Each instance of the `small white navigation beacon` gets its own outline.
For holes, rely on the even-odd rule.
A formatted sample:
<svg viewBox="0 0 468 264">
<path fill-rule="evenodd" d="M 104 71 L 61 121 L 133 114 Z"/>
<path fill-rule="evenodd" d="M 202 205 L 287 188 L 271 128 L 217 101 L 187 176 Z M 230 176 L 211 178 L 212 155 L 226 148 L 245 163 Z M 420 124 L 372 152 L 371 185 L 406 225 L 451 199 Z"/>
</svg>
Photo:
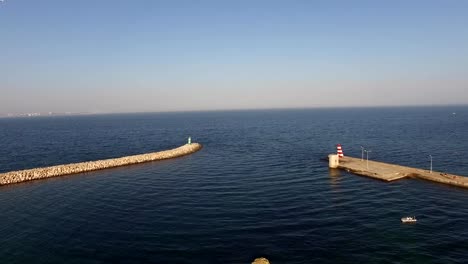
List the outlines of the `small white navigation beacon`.
<svg viewBox="0 0 468 264">
<path fill-rule="evenodd" d="M 191 137 L 188 137 L 188 144 L 191 144 Z"/>
</svg>

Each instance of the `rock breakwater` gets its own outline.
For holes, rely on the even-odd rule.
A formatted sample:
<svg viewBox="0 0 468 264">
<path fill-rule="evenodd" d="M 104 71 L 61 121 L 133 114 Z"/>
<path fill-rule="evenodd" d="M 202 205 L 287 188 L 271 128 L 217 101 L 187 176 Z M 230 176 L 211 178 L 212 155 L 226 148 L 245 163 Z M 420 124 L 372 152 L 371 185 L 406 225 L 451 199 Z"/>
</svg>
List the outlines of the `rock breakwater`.
<svg viewBox="0 0 468 264">
<path fill-rule="evenodd" d="M 117 167 L 135 164 L 147 162 L 174 158 L 190 154 L 202 149 L 202 145 L 198 143 L 190 143 L 177 148 L 158 152 L 109 159 L 76 163 L 39 168 L 9 172 L 0 174 L 0 185 L 4 185 L 18 183 L 28 181 L 60 176 L 75 174 Z"/>
</svg>

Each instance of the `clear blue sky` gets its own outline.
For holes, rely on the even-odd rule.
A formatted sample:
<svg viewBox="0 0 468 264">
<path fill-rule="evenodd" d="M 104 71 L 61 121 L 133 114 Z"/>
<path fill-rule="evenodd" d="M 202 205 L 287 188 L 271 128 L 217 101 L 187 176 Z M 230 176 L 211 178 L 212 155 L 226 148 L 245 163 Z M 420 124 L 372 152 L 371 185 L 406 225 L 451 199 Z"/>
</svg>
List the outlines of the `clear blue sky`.
<svg viewBox="0 0 468 264">
<path fill-rule="evenodd" d="M 169 0 L 165 1 L 75 0 L 4 0 L 0 5 L 0 113 L 13 112 L 83 111 L 90 112 L 122 112 L 223 109 L 347 106 L 454 104 L 468 104 L 468 1 L 370 1 L 301 1 L 249 0 L 223 1 Z"/>
</svg>

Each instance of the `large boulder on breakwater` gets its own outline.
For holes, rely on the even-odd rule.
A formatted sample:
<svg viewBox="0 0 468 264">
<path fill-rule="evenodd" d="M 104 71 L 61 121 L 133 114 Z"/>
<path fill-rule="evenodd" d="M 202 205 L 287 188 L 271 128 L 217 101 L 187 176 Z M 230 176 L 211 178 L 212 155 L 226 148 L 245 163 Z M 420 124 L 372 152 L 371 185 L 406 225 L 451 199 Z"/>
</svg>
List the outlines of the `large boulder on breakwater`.
<svg viewBox="0 0 468 264">
<path fill-rule="evenodd" d="M 268 259 L 261 257 L 262 258 L 257 258 L 251 263 L 254 264 L 270 264 L 270 261 L 269 263 Z"/>
</svg>

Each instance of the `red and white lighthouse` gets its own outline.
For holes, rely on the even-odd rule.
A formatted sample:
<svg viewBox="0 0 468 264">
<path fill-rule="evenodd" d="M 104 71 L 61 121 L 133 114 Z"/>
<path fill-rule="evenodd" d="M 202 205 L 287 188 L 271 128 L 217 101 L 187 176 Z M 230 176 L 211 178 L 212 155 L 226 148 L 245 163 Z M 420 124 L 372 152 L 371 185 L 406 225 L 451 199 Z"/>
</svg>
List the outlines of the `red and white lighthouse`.
<svg viewBox="0 0 468 264">
<path fill-rule="evenodd" d="M 344 156 L 341 144 L 337 144 L 337 153 L 339 158 L 343 158 Z"/>
</svg>

